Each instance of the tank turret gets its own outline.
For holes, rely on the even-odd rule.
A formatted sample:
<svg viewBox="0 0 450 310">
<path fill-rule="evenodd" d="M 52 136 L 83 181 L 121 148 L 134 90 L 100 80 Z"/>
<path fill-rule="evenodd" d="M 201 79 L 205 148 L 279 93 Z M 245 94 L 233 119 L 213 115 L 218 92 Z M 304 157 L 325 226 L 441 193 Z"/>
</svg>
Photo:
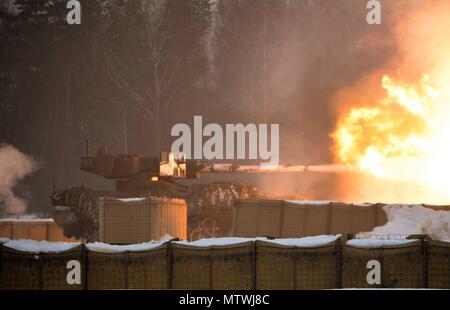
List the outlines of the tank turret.
<svg viewBox="0 0 450 310">
<path fill-rule="evenodd" d="M 89 147 L 87 142 L 86 155 L 81 158 L 81 170 L 107 179 L 111 179 L 116 181 L 116 191 L 130 191 L 149 190 L 162 185 L 156 183 L 174 183 L 174 180 L 185 179 L 193 179 L 198 178 L 199 171 L 203 169 L 203 161 L 186 159 L 183 154 L 176 155 L 170 152 L 161 152 L 159 157 L 147 157 L 136 154 L 130 154 L 116 155 L 108 154 L 106 146 L 99 148 L 96 156 L 89 155 Z"/>
</svg>

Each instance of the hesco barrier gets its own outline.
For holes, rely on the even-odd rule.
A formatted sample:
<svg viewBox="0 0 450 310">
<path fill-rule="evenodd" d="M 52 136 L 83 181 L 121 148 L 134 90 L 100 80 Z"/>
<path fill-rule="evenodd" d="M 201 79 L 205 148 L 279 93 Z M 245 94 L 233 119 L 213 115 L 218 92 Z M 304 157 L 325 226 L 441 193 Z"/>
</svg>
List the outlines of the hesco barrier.
<svg viewBox="0 0 450 310">
<path fill-rule="evenodd" d="M 439 288 L 441 289 L 446 288 L 450 288 L 450 242 L 444 242 L 431 240 L 427 248 L 427 252 L 428 268 L 428 286 L 431 288 Z"/>
<path fill-rule="evenodd" d="M 233 236 L 240 237 L 246 237 L 269 236 L 277 238 L 285 238 L 311 236 L 325 234 L 351 233 L 355 234 L 361 232 L 370 231 L 374 228 L 386 224 L 387 220 L 387 216 L 383 209 L 384 204 L 362 204 L 358 205 L 324 201 L 294 201 L 272 200 L 238 200 L 234 208 L 233 227 Z M 423 205 L 424 207 L 436 210 L 445 210 L 450 211 L 450 206 L 437 206 Z"/>
<path fill-rule="evenodd" d="M 407 244 L 398 245 L 384 245 L 379 247 L 373 248 L 356 247 L 352 245 L 347 245 L 343 247 L 343 270 L 342 283 L 343 287 L 348 288 L 358 287 L 361 288 L 377 287 L 386 288 L 411 288 L 428 287 L 427 281 L 426 270 L 428 265 L 426 261 L 427 258 L 421 241 L 417 240 Z M 366 279 L 368 271 L 368 261 L 375 260 L 380 263 L 381 273 L 381 283 L 369 285 Z"/>
<path fill-rule="evenodd" d="M 68 238 L 64 236 L 62 228 L 57 225 L 52 219 L 38 219 L 22 220 L 6 219 L 2 219 L 0 222 L 0 238 L 17 239 L 45 240 L 54 242 L 63 241 L 77 241 L 74 239 Z"/>
<path fill-rule="evenodd" d="M 424 240 L 414 240 L 409 243 L 403 241 L 369 247 L 349 242 L 345 243 L 340 237 L 331 242 L 312 246 L 297 246 L 289 243 L 289 239 L 267 240 L 254 240 L 226 245 L 196 246 L 181 242 L 169 242 L 157 244 L 150 249 L 141 251 L 128 251 L 117 253 L 102 253 L 89 249 L 89 245 L 82 245 L 63 252 L 53 253 L 31 253 L 19 251 L 5 245 L 1 246 L 0 289 L 213 289 L 314 289 L 379 287 L 394 288 L 450 288 L 450 243 Z M 73 260 L 80 262 L 81 270 L 81 283 L 77 285 L 69 285 L 66 280 L 68 271 L 67 262 Z M 367 281 L 368 274 L 371 270 L 367 265 L 370 260 L 380 262 L 381 282 L 369 285 Z"/>
<path fill-rule="evenodd" d="M 167 234 L 179 238 L 186 239 L 187 231 L 187 207 L 184 199 L 150 197 L 139 199 L 122 199 L 106 197 L 101 199 L 99 204 L 98 225 L 98 240 L 102 242 L 118 244 L 126 244 L 144 242 L 151 240 L 157 240 Z"/>
<path fill-rule="evenodd" d="M 30 290 L 76 290 L 83 289 L 83 286 L 77 285 L 69 285 L 66 280 L 67 272 L 67 263 L 72 260 L 80 262 L 81 266 L 85 266 L 83 246 L 78 246 L 72 249 L 62 252 L 54 253 L 26 253 L 2 246 L 0 253 L 1 257 L 0 278 L 0 289 Z"/>
<path fill-rule="evenodd" d="M 310 248 L 306 247 L 289 246 L 273 243 L 269 241 L 256 241 L 256 289 L 286 289 L 290 290 L 297 289 L 326 289 L 335 288 L 340 286 L 340 264 L 337 246 L 341 240 L 340 239 L 325 245 Z"/>
<path fill-rule="evenodd" d="M 164 245 L 145 251 L 129 251 L 121 253 L 101 253 L 87 249 L 86 253 L 87 289 L 155 289 L 168 288 L 168 245 Z"/>
<path fill-rule="evenodd" d="M 254 262 L 253 259 L 254 242 L 246 242 L 230 245 L 201 247 L 178 244 L 172 244 L 172 287 L 175 289 L 250 289 L 254 287 L 252 270 Z"/>
</svg>

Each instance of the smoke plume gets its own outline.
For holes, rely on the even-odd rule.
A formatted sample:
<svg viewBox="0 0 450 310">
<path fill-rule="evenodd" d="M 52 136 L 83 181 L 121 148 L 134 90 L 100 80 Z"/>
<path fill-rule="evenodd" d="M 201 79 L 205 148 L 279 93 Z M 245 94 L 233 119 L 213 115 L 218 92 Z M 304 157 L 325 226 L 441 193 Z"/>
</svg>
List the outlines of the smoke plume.
<svg viewBox="0 0 450 310">
<path fill-rule="evenodd" d="M 17 196 L 14 192 L 14 188 L 20 180 L 35 171 L 38 167 L 37 162 L 31 157 L 21 152 L 12 145 L 1 145 L 0 148 L 0 214 L 4 213 L 12 215 L 20 215 L 24 214 L 27 208 L 27 203 L 25 199 Z"/>
</svg>

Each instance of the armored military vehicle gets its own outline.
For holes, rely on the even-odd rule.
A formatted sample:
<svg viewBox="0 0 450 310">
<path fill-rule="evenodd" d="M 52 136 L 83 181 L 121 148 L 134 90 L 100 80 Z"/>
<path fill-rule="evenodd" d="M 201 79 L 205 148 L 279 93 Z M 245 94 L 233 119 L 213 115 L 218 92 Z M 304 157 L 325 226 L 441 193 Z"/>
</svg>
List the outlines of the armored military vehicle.
<svg viewBox="0 0 450 310">
<path fill-rule="evenodd" d="M 177 183 L 183 179 L 194 179 L 199 177 L 200 173 L 211 172 L 236 172 L 238 167 L 231 165 L 211 165 L 204 161 L 186 159 L 182 154 L 177 157 L 174 153 L 162 152 L 159 158 L 131 154 L 113 155 L 108 153 L 106 147 L 100 147 L 95 157 L 89 153 L 89 143 L 86 142 L 86 155 L 81 158 L 81 170 L 100 177 L 115 181 L 115 191 L 107 191 L 91 189 L 83 186 L 60 190 L 54 189 L 51 199 L 52 207 L 52 215 L 55 220 L 63 229 L 66 236 L 73 237 L 88 241 L 104 241 L 101 236 L 105 230 L 106 220 L 102 223 L 103 218 L 108 218 L 113 230 L 121 223 L 129 222 L 131 228 L 134 222 L 128 217 L 128 213 L 117 213 L 106 216 L 102 206 L 115 200 L 114 205 L 121 204 L 125 208 L 129 205 L 136 205 L 141 200 L 146 199 L 154 202 L 156 198 L 164 198 L 165 202 L 169 201 L 169 205 L 179 205 L 180 200 L 187 202 L 188 224 L 188 231 L 180 236 L 189 238 L 214 237 L 226 235 L 231 227 L 232 209 L 235 199 L 256 198 L 257 193 L 256 188 L 232 182 L 218 182 L 207 184 L 198 184 L 191 187 Z M 160 230 L 160 235 L 171 231 Z M 120 215 L 121 219 L 109 218 Z M 136 216 L 142 218 L 144 213 L 140 213 Z M 163 212 L 157 221 L 162 221 Z M 172 214 L 177 214 L 183 216 L 181 211 Z M 130 242 L 136 242 L 134 236 Z M 150 221 L 156 222 L 154 216 Z M 124 233 L 113 232 L 115 235 Z M 158 227 L 164 227 L 160 222 Z"/>
</svg>

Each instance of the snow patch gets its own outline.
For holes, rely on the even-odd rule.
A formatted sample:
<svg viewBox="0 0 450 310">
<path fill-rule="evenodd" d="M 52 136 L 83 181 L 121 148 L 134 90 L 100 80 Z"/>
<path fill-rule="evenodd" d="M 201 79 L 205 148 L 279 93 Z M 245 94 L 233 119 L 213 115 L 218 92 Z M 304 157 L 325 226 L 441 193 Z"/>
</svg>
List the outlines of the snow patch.
<svg viewBox="0 0 450 310">
<path fill-rule="evenodd" d="M 117 253 L 130 252 L 145 251 L 153 249 L 158 247 L 162 245 L 173 238 L 169 236 L 164 236 L 158 241 L 152 241 L 144 243 L 125 245 L 113 245 L 105 243 L 98 242 L 90 243 L 86 244 L 86 248 L 92 251 L 99 253 Z"/>
<path fill-rule="evenodd" d="M 4 218 L 0 219 L 0 222 L 42 222 L 51 222 L 55 221 L 51 218 L 36 218 L 35 216 L 29 215 L 31 216 L 24 216 L 17 218 L 19 217 Z"/>
<path fill-rule="evenodd" d="M 41 241 L 27 240 L 10 240 L 3 244 L 3 246 L 19 251 L 29 253 L 54 253 L 67 251 L 74 248 L 80 246 L 80 243 L 56 242 Z"/>
<path fill-rule="evenodd" d="M 120 198 L 117 200 L 124 202 L 133 202 L 146 200 L 146 198 L 144 197 L 134 197 L 130 198 Z"/>
<path fill-rule="evenodd" d="M 418 241 L 416 240 L 410 239 L 412 240 L 407 239 L 403 240 L 390 240 L 370 239 L 351 239 L 345 243 L 349 246 L 360 248 L 369 249 L 379 248 L 390 247 L 403 246 L 409 244 L 415 243 Z"/>
<path fill-rule="evenodd" d="M 355 203 L 357 204 L 352 204 L 353 206 L 360 207 L 371 207 L 375 205 L 371 203 Z"/>
<path fill-rule="evenodd" d="M 312 205 L 329 205 L 334 201 L 318 200 L 285 200 L 286 202 L 299 205 L 311 206 Z"/>
<path fill-rule="evenodd" d="M 7 242 L 11 239 L 5 238 L 4 238 L 0 237 L 0 244 L 2 244 Z"/>
<path fill-rule="evenodd" d="M 248 242 L 260 241 L 264 241 L 286 246 L 310 247 L 314 247 L 321 246 L 335 241 L 342 235 L 320 235 L 318 236 L 299 238 L 271 239 L 271 240 L 264 237 L 251 238 L 231 237 L 216 238 L 202 239 L 195 241 L 190 242 L 186 241 L 178 241 L 173 243 L 191 246 L 201 247 L 218 246 L 224 246 Z"/>
<path fill-rule="evenodd" d="M 317 247 L 331 243 L 336 241 L 342 235 L 338 234 L 339 235 L 321 235 L 308 237 L 298 238 L 290 238 L 280 239 L 266 240 L 269 242 L 277 244 L 286 246 L 309 247 Z"/>
<path fill-rule="evenodd" d="M 138 251 L 145 251 L 153 249 L 163 244 L 163 242 L 159 242 L 153 241 L 155 242 L 150 242 L 137 244 L 125 245 L 114 245 L 98 242 L 86 244 L 86 247 L 91 251 L 102 253 L 118 253 Z"/>
<path fill-rule="evenodd" d="M 383 207 L 383 208 L 387 215 L 388 221 L 385 225 L 377 227 L 367 234 L 382 235 L 396 234 L 405 236 L 415 234 L 426 234 L 434 240 L 450 240 L 450 211 L 446 211 L 440 210 L 438 211 L 418 205 L 407 205 L 391 204 Z"/>
<path fill-rule="evenodd" d="M 190 242 L 185 240 L 181 241 L 173 242 L 175 243 L 185 245 L 201 247 L 218 246 L 223 246 L 236 244 L 254 241 L 258 240 L 262 240 L 266 241 L 268 239 L 265 237 L 250 238 L 234 237 L 224 237 L 222 238 L 216 238 L 202 239 Z"/>
</svg>

